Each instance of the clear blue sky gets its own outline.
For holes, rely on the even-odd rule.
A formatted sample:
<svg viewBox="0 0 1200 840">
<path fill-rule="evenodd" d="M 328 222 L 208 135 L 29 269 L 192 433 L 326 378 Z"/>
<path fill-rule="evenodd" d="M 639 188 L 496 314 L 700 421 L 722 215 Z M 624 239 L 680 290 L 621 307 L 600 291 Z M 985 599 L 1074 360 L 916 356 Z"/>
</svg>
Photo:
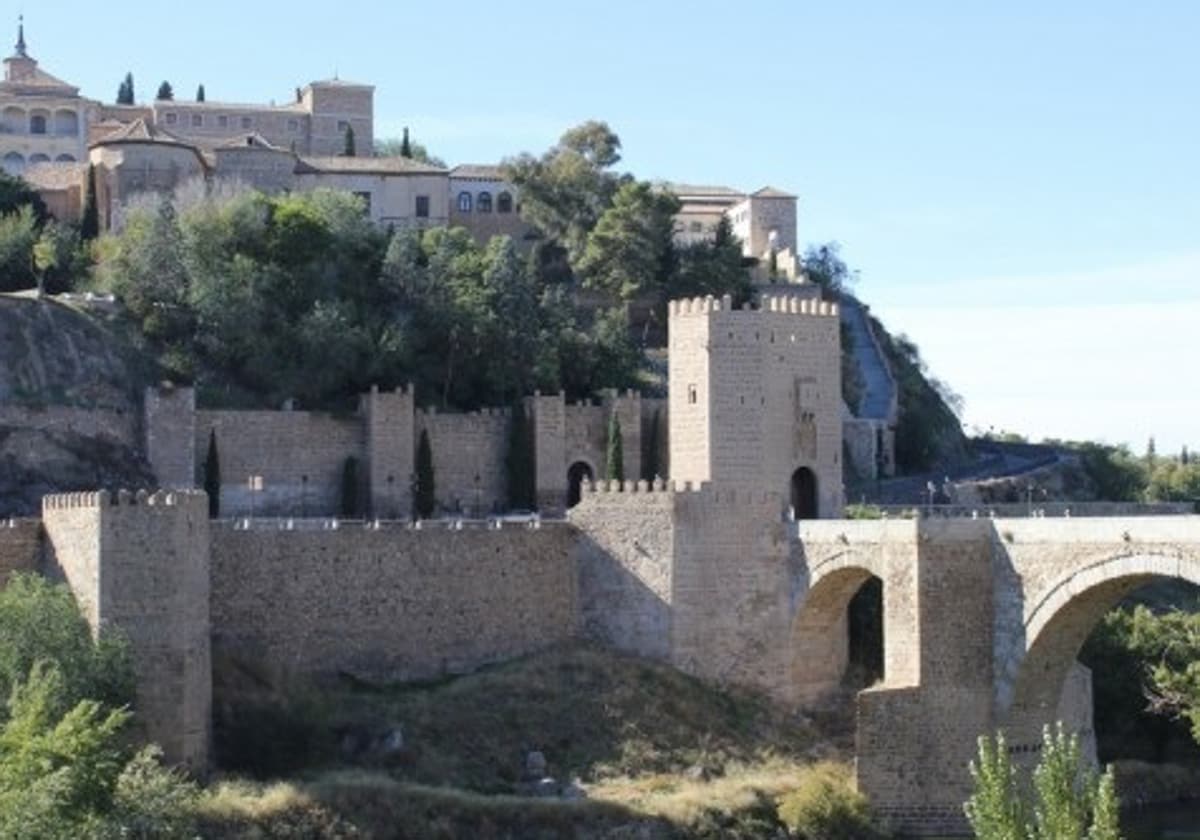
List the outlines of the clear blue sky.
<svg viewBox="0 0 1200 840">
<path fill-rule="evenodd" d="M 857 290 L 889 327 L 905 330 L 919 343 L 933 371 L 965 396 L 967 424 L 1045 435 L 1126 441 L 1139 450 L 1156 434 L 1160 451 L 1200 442 L 1200 107 L 1200 3 L 1194 2 L 821 2 L 503 2 L 321 4 L 217 1 L 186 5 L 135 0 L 104 6 L 72 0 L 25 0 L 29 50 L 49 70 L 81 86 L 86 95 L 111 100 L 125 71 L 134 72 L 139 98 L 149 97 L 164 78 L 185 98 L 203 81 L 210 100 L 286 101 L 297 84 L 333 75 L 376 84 L 377 135 L 395 135 L 403 125 L 448 162 L 487 162 L 523 150 L 542 151 L 568 126 L 593 116 L 609 122 L 624 140 L 624 166 L 643 176 L 753 188 L 769 183 L 799 194 L 801 242 L 838 240 L 861 277 Z"/>
</svg>

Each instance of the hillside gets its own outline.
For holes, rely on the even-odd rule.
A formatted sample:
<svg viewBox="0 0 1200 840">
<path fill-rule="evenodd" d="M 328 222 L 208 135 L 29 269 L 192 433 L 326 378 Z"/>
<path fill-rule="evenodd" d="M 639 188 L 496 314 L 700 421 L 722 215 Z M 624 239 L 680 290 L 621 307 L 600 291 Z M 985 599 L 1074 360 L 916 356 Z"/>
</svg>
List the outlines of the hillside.
<svg viewBox="0 0 1200 840">
<path fill-rule="evenodd" d="M 150 380 L 149 369 L 136 351 L 97 319 L 59 302 L 15 295 L 0 295 L 0 434 L 0 516 L 36 513 L 44 493 L 118 486 L 148 486 L 152 480 L 138 452 L 142 388 Z"/>
<path fill-rule="evenodd" d="M 815 773 L 845 780 L 844 759 L 851 753 L 849 703 L 823 720 L 802 719 L 751 693 L 719 690 L 664 665 L 588 646 L 568 646 L 435 684 L 375 687 L 347 682 L 334 686 L 283 684 L 276 675 L 217 658 L 216 740 L 222 769 L 267 778 L 300 777 L 311 781 L 283 786 L 236 785 L 217 793 L 207 808 L 208 837 L 240 836 L 272 824 L 313 825 L 313 836 L 379 836 L 608 837 L 773 836 L 772 832 L 739 833 L 776 820 L 774 802 Z"/>
</svg>

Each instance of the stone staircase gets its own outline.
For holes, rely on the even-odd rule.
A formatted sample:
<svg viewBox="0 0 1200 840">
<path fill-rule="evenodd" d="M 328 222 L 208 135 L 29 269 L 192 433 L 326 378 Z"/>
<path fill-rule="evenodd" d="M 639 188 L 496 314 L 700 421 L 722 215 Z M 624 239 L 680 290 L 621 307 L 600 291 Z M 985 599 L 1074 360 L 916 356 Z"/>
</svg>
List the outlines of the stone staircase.
<svg viewBox="0 0 1200 840">
<path fill-rule="evenodd" d="M 855 416 L 861 419 L 876 420 L 894 426 L 898 406 L 897 388 L 886 360 L 868 321 L 863 305 L 851 296 L 843 295 L 840 302 L 841 319 L 848 331 L 854 357 L 863 382 L 863 392 Z"/>
</svg>

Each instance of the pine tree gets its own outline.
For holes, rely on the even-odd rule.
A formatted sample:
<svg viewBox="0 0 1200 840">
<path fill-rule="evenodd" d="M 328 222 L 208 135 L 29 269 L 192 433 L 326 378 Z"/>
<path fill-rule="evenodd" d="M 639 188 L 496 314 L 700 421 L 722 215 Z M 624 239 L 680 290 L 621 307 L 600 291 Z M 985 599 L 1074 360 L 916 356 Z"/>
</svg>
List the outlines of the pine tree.
<svg viewBox="0 0 1200 840">
<path fill-rule="evenodd" d="M 608 480 L 624 481 L 623 456 L 623 445 L 621 427 L 615 410 L 611 415 L 608 430 L 608 437 L 606 453 L 606 476 Z"/>
<path fill-rule="evenodd" d="M 206 102 L 205 86 L 201 83 L 198 87 L 196 95 L 196 102 Z"/>
<path fill-rule="evenodd" d="M 428 518 L 433 514 L 435 507 L 435 480 L 432 453 L 427 430 L 423 429 L 420 436 L 417 450 L 415 467 L 416 471 L 413 498 L 415 514 L 417 518 Z"/>
<path fill-rule="evenodd" d="M 343 465 L 341 495 L 341 516 L 348 518 L 353 518 L 359 515 L 359 492 L 358 459 L 350 455 L 345 460 Z"/>
<path fill-rule="evenodd" d="M 507 497 L 509 509 L 531 510 L 534 506 L 534 492 L 533 455 L 530 438 L 529 422 L 522 402 L 518 401 L 513 407 L 508 449 L 506 457 Z"/>
<path fill-rule="evenodd" d="M 204 489 L 208 496 L 208 506 L 210 518 L 218 518 L 220 511 L 220 494 L 221 482 L 218 450 L 215 429 L 211 429 L 204 467 L 203 484 Z"/>
<path fill-rule="evenodd" d="M 173 89 L 170 83 L 164 80 L 160 85 L 156 95 L 156 100 L 161 101 L 173 101 Z"/>
<path fill-rule="evenodd" d="M 412 158 L 412 150 L 409 137 L 409 132 L 408 127 L 404 127 L 400 150 L 400 156 L 406 158 Z"/>
<path fill-rule="evenodd" d="M 132 73 L 128 72 L 119 87 L 116 101 L 118 105 L 133 105 L 135 101 L 134 83 Z"/>
<path fill-rule="evenodd" d="M 89 164 L 85 186 L 85 194 L 83 200 L 83 210 L 80 223 L 80 236 L 86 241 L 94 239 L 99 235 L 98 201 L 96 193 L 96 174 L 94 164 Z"/>
<path fill-rule="evenodd" d="M 355 134 L 352 126 L 348 125 L 344 135 L 344 148 L 343 152 L 344 156 L 351 157 L 356 156 L 356 149 Z"/>
</svg>

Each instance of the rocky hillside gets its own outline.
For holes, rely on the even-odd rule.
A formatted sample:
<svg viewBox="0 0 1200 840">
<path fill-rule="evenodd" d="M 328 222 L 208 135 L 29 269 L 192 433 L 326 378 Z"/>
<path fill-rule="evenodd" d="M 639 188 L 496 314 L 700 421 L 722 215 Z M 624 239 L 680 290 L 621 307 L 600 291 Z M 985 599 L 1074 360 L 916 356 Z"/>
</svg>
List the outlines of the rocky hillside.
<svg viewBox="0 0 1200 840">
<path fill-rule="evenodd" d="M 15 295 L 0 296 L 0 516 L 27 515 L 37 512 L 44 493 L 122 486 L 149 486 L 150 475 L 139 450 L 142 389 L 154 373 L 137 351 L 106 326 L 102 314 L 93 316 L 64 303 Z"/>
</svg>

